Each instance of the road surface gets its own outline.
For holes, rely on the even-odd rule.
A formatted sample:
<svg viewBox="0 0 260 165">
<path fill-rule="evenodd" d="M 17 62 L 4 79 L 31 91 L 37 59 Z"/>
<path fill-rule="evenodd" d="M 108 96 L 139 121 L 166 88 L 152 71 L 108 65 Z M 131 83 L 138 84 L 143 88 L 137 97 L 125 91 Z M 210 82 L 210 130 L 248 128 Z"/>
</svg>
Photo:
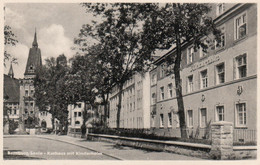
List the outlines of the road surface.
<svg viewBox="0 0 260 165">
<path fill-rule="evenodd" d="M 59 160 L 198 160 L 198 158 L 185 156 L 171 153 L 163 152 L 149 151 L 122 146 L 118 146 L 114 144 L 105 142 L 100 142 L 88 141 L 77 138 L 66 136 L 47 135 L 39 136 L 30 136 L 28 135 L 24 136 L 19 135 L 15 136 L 4 136 L 4 160 L 17 159 L 36 159 Z"/>
</svg>

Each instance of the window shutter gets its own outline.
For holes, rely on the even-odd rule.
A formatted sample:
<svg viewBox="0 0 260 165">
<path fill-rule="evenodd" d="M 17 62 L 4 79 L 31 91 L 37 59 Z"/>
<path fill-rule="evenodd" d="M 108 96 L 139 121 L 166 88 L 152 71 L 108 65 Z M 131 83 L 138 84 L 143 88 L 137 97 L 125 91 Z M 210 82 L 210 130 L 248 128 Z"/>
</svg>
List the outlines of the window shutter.
<svg viewBox="0 0 260 165">
<path fill-rule="evenodd" d="M 218 84 L 217 83 L 217 70 L 216 72 L 217 68 L 217 65 L 214 65 L 214 79 L 213 77 L 214 85 Z"/>
<path fill-rule="evenodd" d="M 201 75 L 199 71 L 198 74 L 198 89 L 201 89 Z"/>
<path fill-rule="evenodd" d="M 233 80 L 237 79 L 236 78 L 236 58 L 234 58 L 233 61 Z"/>
<path fill-rule="evenodd" d="M 186 79 L 186 93 L 188 93 L 188 82 L 189 84 L 188 80 L 189 81 L 187 76 Z"/>
</svg>

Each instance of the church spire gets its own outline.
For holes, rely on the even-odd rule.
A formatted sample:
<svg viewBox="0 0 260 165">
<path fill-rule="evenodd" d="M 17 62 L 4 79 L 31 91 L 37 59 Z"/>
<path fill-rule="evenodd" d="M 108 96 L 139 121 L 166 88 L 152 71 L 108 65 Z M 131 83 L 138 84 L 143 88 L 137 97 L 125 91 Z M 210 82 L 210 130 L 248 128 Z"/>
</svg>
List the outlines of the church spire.
<svg viewBox="0 0 260 165">
<path fill-rule="evenodd" d="M 37 38 L 36 29 L 35 27 L 35 31 L 34 40 L 32 44 L 32 46 L 38 48 Z"/>
<path fill-rule="evenodd" d="M 8 75 L 9 76 L 12 78 L 14 78 L 14 74 L 12 65 L 12 61 L 11 63 Z"/>
<path fill-rule="evenodd" d="M 37 37 L 36 28 L 35 31 L 34 40 L 32 44 L 32 48 L 30 48 L 29 53 L 29 55 L 27 61 L 25 72 L 24 74 L 25 78 L 31 78 L 35 76 L 36 72 L 37 69 L 42 66 L 41 53 L 41 52 L 40 48 L 38 48 Z"/>
</svg>

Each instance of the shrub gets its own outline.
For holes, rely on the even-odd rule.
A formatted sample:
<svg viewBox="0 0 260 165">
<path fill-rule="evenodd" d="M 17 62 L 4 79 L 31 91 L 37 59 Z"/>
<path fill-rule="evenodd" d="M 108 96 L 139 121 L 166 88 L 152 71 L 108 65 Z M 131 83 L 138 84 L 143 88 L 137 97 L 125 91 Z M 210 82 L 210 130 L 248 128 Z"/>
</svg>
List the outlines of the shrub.
<svg viewBox="0 0 260 165">
<path fill-rule="evenodd" d="M 131 129 L 119 128 L 119 129 L 99 127 L 95 127 L 90 130 L 90 133 L 101 134 L 114 135 L 128 137 L 142 138 L 146 139 L 161 140 L 165 140 L 178 141 L 196 143 L 209 144 L 210 146 L 211 142 L 211 141 L 207 139 L 195 139 L 193 138 L 189 139 L 185 139 L 176 137 L 158 136 L 148 129 Z"/>
<path fill-rule="evenodd" d="M 14 134 L 15 133 L 15 129 L 17 129 L 19 124 L 18 125 L 18 121 L 10 120 L 9 121 L 9 132 L 10 134 Z"/>
</svg>

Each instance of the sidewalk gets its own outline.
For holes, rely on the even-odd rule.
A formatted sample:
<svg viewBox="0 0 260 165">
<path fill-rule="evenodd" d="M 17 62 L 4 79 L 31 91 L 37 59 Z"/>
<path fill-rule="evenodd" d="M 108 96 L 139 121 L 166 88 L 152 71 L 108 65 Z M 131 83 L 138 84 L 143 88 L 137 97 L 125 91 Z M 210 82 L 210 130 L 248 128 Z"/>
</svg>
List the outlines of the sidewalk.
<svg viewBox="0 0 260 165">
<path fill-rule="evenodd" d="M 47 135 L 37 135 L 36 137 L 48 139 L 53 140 L 60 141 L 71 144 L 86 148 L 97 152 L 103 153 L 104 155 L 108 155 L 117 159 L 122 160 L 201 160 L 201 159 L 194 157 L 189 157 L 187 156 L 164 152 L 149 151 L 123 146 L 118 146 L 112 143 L 104 142 L 86 141 L 88 140 L 67 136 Z"/>
</svg>

